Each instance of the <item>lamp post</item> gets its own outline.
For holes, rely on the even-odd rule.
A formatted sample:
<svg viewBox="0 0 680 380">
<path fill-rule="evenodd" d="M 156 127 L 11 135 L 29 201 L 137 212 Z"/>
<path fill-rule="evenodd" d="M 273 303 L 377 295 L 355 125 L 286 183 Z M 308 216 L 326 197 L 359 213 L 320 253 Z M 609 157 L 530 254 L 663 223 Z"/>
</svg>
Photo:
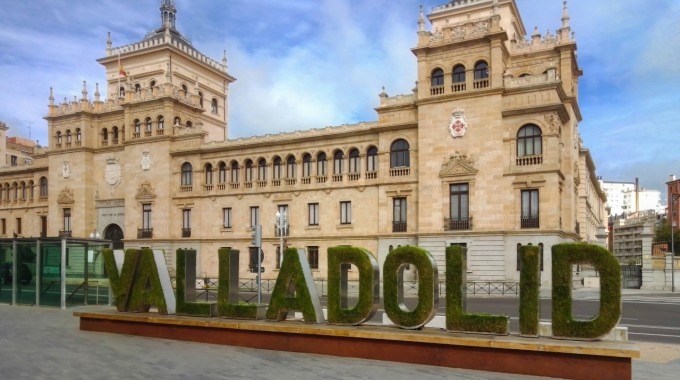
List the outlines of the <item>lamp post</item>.
<svg viewBox="0 0 680 380">
<path fill-rule="evenodd" d="M 670 226 L 671 240 L 671 262 L 672 292 L 675 292 L 675 282 L 674 278 L 675 268 L 674 239 L 674 228 L 675 222 L 674 218 L 675 210 L 675 202 L 680 198 L 680 194 L 671 194 Z"/>
<path fill-rule="evenodd" d="M 280 240 L 279 253 L 279 257 L 277 258 L 279 266 L 283 258 L 284 234 L 288 227 L 287 215 L 285 211 L 282 213 L 279 211 L 277 211 L 275 220 L 275 224 L 279 234 Z"/>
</svg>

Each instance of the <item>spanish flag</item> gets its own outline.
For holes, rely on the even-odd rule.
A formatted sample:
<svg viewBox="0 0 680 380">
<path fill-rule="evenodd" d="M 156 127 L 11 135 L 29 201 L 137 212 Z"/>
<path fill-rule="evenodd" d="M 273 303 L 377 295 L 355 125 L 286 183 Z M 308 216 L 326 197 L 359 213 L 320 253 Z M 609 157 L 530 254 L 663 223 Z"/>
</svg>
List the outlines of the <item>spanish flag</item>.
<svg viewBox="0 0 680 380">
<path fill-rule="evenodd" d="M 120 57 L 120 53 L 118 56 L 119 75 L 121 77 L 127 77 L 127 74 L 121 62 Z"/>
</svg>

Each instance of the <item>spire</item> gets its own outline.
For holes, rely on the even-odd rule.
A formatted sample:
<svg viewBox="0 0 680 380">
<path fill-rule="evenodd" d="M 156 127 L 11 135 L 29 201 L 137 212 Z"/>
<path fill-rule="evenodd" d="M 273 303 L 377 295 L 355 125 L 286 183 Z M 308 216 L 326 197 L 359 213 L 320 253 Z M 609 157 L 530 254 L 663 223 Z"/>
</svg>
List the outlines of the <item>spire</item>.
<svg viewBox="0 0 680 380">
<path fill-rule="evenodd" d="M 161 28 L 172 29 L 176 29 L 175 25 L 176 17 L 177 9 L 176 11 L 174 0 L 162 0 L 160 8 L 162 25 L 161 23 Z"/>
<path fill-rule="evenodd" d="M 418 23 L 418 31 L 420 32 L 424 32 L 425 30 L 425 23 L 423 9 L 423 5 L 420 5 L 420 11 Z"/>
<path fill-rule="evenodd" d="M 49 99 L 50 105 L 54 105 L 54 101 L 55 99 L 53 93 L 53 89 L 54 88 L 50 87 L 50 92 Z"/>
<path fill-rule="evenodd" d="M 98 81 L 96 84 L 95 96 L 95 100 L 97 101 L 100 101 L 100 94 L 98 85 Z"/>
<path fill-rule="evenodd" d="M 570 17 L 568 12 L 567 1 L 565 0 L 563 2 L 563 12 L 561 20 L 562 22 L 562 28 L 566 29 L 570 27 Z"/>
<path fill-rule="evenodd" d="M 493 15 L 497 15 L 498 13 L 499 6 L 498 4 L 498 0 L 493 0 Z"/>
<path fill-rule="evenodd" d="M 107 46 L 106 50 L 108 55 L 112 54 L 111 53 L 112 45 L 111 34 L 109 31 L 107 34 L 107 43 L 106 41 Z"/>
<path fill-rule="evenodd" d="M 83 88 L 81 94 L 82 92 L 82 99 L 80 100 L 87 100 L 87 97 L 88 93 L 86 85 L 86 81 L 83 81 Z"/>
<path fill-rule="evenodd" d="M 227 63 L 228 63 L 227 59 L 227 55 L 226 50 L 224 50 L 222 62 L 223 68 L 225 72 L 227 71 L 228 67 Z"/>
</svg>

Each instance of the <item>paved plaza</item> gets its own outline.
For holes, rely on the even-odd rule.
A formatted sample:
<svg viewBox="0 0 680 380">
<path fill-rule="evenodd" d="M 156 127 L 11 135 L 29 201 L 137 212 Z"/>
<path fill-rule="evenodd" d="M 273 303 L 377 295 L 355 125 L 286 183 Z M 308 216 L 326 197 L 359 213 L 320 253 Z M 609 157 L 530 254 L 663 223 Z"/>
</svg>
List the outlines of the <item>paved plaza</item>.
<svg viewBox="0 0 680 380">
<path fill-rule="evenodd" d="M 102 307 L 72 308 L 67 310 L 21 306 L 0 305 L 0 318 L 3 328 L 0 338 L 0 379 L 116 379 L 122 377 L 133 379 L 185 379 L 189 378 L 214 379 L 386 379 L 394 380 L 435 379 L 540 379 L 527 376 L 376 361 L 253 349 L 82 331 L 78 330 L 78 319 L 72 315 L 74 311 L 103 309 Z M 634 379 L 675 379 L 680 370 L 680 346 L 641 343 L 642 358 L 633 362 Z"/>
</svg>

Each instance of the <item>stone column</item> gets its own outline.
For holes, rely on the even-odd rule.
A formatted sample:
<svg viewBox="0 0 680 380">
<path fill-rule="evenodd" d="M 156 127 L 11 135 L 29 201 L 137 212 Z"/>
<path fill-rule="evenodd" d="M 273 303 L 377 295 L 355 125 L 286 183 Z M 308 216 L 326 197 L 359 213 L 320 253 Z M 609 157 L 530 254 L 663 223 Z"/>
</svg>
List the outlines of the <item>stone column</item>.
<svg viewBox="0 0 680 380">
<path fill-rule="evenodd" d="M 654 234 L 653 234 L 651 222 L 645 222 L 639 238 L 642 240 L 642 285 L 641 289 L 658 289 L 662 288 L 664 284 L 659 283 L 655 281 L 654 271 L 652 263 L 652 243 Z"/>
</svg>

